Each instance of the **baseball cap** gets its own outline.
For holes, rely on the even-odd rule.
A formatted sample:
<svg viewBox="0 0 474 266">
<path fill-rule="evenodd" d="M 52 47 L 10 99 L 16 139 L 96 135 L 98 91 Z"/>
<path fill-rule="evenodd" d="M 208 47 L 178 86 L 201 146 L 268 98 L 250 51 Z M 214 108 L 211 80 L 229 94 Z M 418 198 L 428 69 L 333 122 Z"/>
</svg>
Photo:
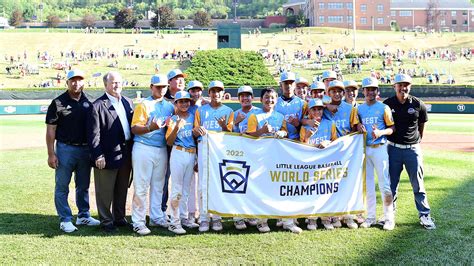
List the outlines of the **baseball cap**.
<svg viewBox="0 0 474 266">
<path fill-rule="evenodd" d="M 315 81 L 317 82 L 312 83 L 310 87 L 310 91 L 315 90 L 325 90 L 325 85 L 324 83 L 320 81 Z"/>
<path fill-rule="evenodd" d="M 321 106 L 319 107 L 324 107 L 324 104 L 322 100 L 318 98 L 314 99 L 311 99 L 308 104 L 308 109 L 311 109 L 312 107 Z"/>
<path fill-rule="evenodd" d="M 412 79 L 409 75 L 405 74 L 397 74 L 394 79 L 394 83 L 396 84 L 397 83 L 406 83 L 410 84 L 412 83 Z"/>
<path fill-rule="evenodd" d="M 350 87 L 354 88 L 359 89 L 359 87 L 356 81 L 352 80 L 348 80 L 343 82 L 345 88 L 349 88 Z"/>
<path fill-rule="evenodd" d="M 187 75 L 183 73 L 180 69 L 172 69 L 167 75 L 168 80 L 170 80 L 178 76 L 182 76 L 184 78 L 188 77 L 187 76 Z"/>
<path fill-rule="evenodd" d="M 191 96 L 190 95 L 187 91 L 178 91 L 175 95 L 174 102 L 177 102 L 178 100 L 187 99 L 192 100 Z"/>
<path fill-rule="evenodd" d="M 322 81 L 326 80 L 324 79 L 332 78 L 337 79 L 337 75 L 335 71 L 327 70 L 322 73 Z"/>
<path fill-rule="evenodd" d="M 328 84 L 327 91 L 329 91 L 334 88 L 339 88 L 343 90 L 344 90 L 345 87 L 344 86 L 343 82 L 342 82 L 338 80 L 334 80 L 332 81 Z"/>
<path fill-rule="evenodd" d="M 151 77 L 151 81 L 150 83 L 151 85 L 162 86 L 168 86 L 168 80 L 166 76 L 162 74 L 156 74 Z"/>
<path fill-rule="evenodd" d="M 379 87 L 378 80 L 376 78 L 372 77 L 367 77 L 369 78 L 364 78 L 362 81 L 362 88 L 373 87 L 379 88 L 377 87 Z"/>
<path fill-rule="evenodd" d="M 67 74 L 67 80 L 68 80 L 74 77 L 81 77 L 83 80 L 85 77 L 85 73 L 82 71 L 78 69 L 74 69 L 76 70 L 70 70 Z"/>
<path fill-rule="evenodd" d="M 280 76 L 280 82 L 281 82 L 290 81 L 288 80 L 294 81 L 296 80 L 295 75 L 293 72 L 283 72 Z"/>
<path fill-rule="evenodd" d="M 302 83 L 307 85 L 308 87 L 310 84 L 307 79 L 306 79 L 302 77 L 298 77 L 295 82 L 297 83 L 295 84 L 299 84 Z"/>
<path fill-rule="evenodd" d="M 221 81 L 217 80 L 213 80 L 215 81 L 211 81 L 209 84 L 208 89 L 209 90 L 212 88 L 219 88 L 223 90 L 226 90 L 224 89 L 224 85 Z"/>
<path fill-rule="evenodd" d="M 238 88 L 238 95 L 237 93 L 238 97 L 241 93 L 250 93 L 253 97 L 253 91 L 252 87 L 248 86 L 244 85 L 246 86 L 242 86 Z"/>
<path fill-rule="evenodd" d="M 194 80 L 189 82 L 188 83 L 186 89 L 188 91 L 193 88 L 201 88 L 199 89 L 203 90 L 203 85 L 200 81 Z"/>
</svg>

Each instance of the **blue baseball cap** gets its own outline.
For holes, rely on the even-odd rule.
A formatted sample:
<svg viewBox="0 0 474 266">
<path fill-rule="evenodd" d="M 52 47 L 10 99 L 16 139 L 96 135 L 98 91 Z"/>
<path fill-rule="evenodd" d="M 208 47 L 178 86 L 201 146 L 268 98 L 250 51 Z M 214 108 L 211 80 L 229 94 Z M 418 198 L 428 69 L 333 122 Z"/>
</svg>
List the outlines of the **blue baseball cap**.
<svg viewBox="0 0 474 266">
<path fill-rule="evenodd" d="M 356 81 L 352 80 L 348 80 L 343 82 L 344 86 L 346 89 L 349 88 L 354 88 L 359 89 L 359 87 Z"/>
<path fill-rule="evenodd" d="M 294 81 L 296 80 L 295 73 L 291 72 L 283 72 L 280 76 L 280 82 L 290 81 Z"/>
<path fill-rule="evenodd" d="M 188 83 L 186 89 L 188 91 L 193 88 L 201 88 L 199 89 L 203 90 L 203 85 L 200 81 L 194 80 L 189 82 Z"/>
<path fill-rule="evenodd" d="M 217 80 L 214 80 L 209 83 L 208 90 L 212 89 L 213 88 L 219 88 L 223 90 L 226 90 L 224 89 L 224 85 L 221 81 Z"/>
<path fill-rule="evenodd" d="M 238 88 L 238 95 L 237 93 L 238 97 L 241 93 L 250 93 L 253 97 L 254 93 L 253 95 L 253 91 L 252 87 L 248 86 L 244 85 L 246 86 L 242 86 Z"/>
<path fill-rule="evenodd" d="M 337 75 L 335 71 L 327 70 L 322 73 L 322 81 L 324 81 L 326 79 L 330 78 L 337 79 Z"/>
<path fill-rule="evenodd" d="M 174 102 L 177 102 L 178 100 L 187 99 L 192 101 L 192 99 L 190 95 L 187 91 L 178 91 L 175 95 Z"/>
<path fill-rule="evenodd" d="M 343 90 L 345 89 L 343 82 L 338 80 L 335 80 L 331 81 L 328 85 L 327 89 L 328 93 L 331 89 L 338 88 L 339 88 Z"/>
<path fill-rule="evenodd" d="M 168 80 L 166 76 L 162 74 L 156 74 L 151 77 L 150 85 L 160 86 L 168 86 Z"/>
<path fill-rule="evenodd" d="M 184 78 L 188 77 L 187 76 L 187 75 L 183 73 L 180 69 L 172 69 L 167 75 L 168 80 L 170 80 L 178 76 L 182 76 Z"/>
<path fill-rule="evenodd" d="M 311 99 L 308 104 L 308 109 L 311 109 L 313 107 L 318 107 L 316 106 L 323 107 L 324 107 L 324 104 L 322 100 L 318 98 L 314 98 L 316 99 Z"/>
<path fill-rule="evenodd" d="M 412 84 L 412 79 L 409 75 L 405 74 L 397 74 L 394 79 L 394 82 L 395 84 L 400 83 L 405 83 Z"/>
<path fill-rule="evenodd" d="M 315 90 L 323 90 L 323 92 L 326 88 L 325 89 L 325 85 L 324 83 L 320 81 L 315 81 L 317 82 L 312 83 L 310 87 L 310 91 Z"/>
<path fill-rule="evenodd" d="M 369 78 L 364 78 L 362 81 L 362 88 L 373 87 L 374 87 L 378 88 L 379 86 L 378 80 L 376 78 L 372 77 L 367 77 Z"/>
<path fill-rule="evenodd" d="M 306 79 L 302 77 L 298 77 L 295 82 L 297 84 L 298 84 L 302 83 L 307 85 L 308 87 L 310 84 L 307 79 Z"/>
<path fill-rule="evenodd" d="M 74 69 L 76 70 L 70 70 L 67 74 L 67 80 L 68 80 L 74 77 L 81 77 L 83 80 L 85 77 L 85 73 L 82 71 L 78 69 Z"/>
</svg>

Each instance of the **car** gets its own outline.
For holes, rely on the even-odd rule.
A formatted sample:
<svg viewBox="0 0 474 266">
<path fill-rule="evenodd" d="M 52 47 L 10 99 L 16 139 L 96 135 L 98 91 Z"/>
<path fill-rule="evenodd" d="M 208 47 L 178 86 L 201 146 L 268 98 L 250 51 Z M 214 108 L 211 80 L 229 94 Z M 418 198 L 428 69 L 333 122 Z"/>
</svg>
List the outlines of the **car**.
<svg viewBox="0 0 474 266">
<path fill-rule="evenodd" d="M 193 29 L 193 25 L 187 25 L 183 28 L 186 29 Z"/>
</svg>

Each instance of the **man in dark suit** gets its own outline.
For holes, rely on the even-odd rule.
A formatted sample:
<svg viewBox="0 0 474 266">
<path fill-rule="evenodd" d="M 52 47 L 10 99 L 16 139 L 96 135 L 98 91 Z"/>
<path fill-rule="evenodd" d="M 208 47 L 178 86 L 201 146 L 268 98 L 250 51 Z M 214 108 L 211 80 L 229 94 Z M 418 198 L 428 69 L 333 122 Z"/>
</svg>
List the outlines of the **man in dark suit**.
<svg viewBox="0 0 474 266">
<path fill-rule="evenodd" d="M 107 232 L 113 232 L 117 231 L 117 226 L 124 226 L 128 225 L 125 215 L 126 198 L 131 171 L 131 155 L 133 140 L 130 126 L 133 115 L 133 103 L 128 97 L 121 96 L 122 86 L 122 79 L 119 73 L 115 72 L 110 72 L 104 75 L 103 80 L 105 88 L 105 94 L 96 100 L 93 104 L 90 117 L 88 120 L 88 140 L 91 152 L 91 158 L 94 169 L 94 175 L 97 205 L 100 221 L 103 229 Z"/>
</svg>

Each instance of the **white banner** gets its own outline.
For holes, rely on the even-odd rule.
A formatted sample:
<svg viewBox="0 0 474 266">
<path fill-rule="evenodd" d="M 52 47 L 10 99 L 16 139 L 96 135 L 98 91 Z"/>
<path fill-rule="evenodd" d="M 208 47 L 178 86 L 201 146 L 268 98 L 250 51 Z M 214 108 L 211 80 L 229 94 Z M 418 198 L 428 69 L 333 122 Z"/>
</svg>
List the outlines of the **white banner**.
<svg viewBox="0 0 474 266">
<path fill-rule="evenodd" d="M 360 134 L 353 134 L 338 139 L 325 149 L 319 149 L 305 144 L 283 139 L 275 139 L 270 137 L 260 138 L 255 138 L 232 133 L 217 133 L 209 132 L 208 137 L 203 139 L 203 152 L 206 156 L 203 175 L 207 178 L 207 200 L 208 212 L 228 217 L 292 218 L 314 216 L 335 216 L 360 213 L 365 211 L 365 183 L 364 136 Z"/>
</svg>

